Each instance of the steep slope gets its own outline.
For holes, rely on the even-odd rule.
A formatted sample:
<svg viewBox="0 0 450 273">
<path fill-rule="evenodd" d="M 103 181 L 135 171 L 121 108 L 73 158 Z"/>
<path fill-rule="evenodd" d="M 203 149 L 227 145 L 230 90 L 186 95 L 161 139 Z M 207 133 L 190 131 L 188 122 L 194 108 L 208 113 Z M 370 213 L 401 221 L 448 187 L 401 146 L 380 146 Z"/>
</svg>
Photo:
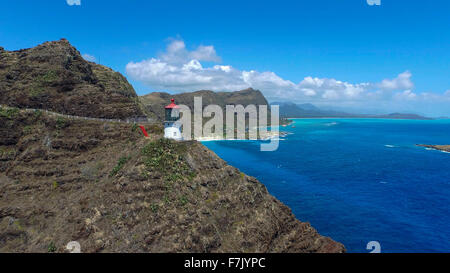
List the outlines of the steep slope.
<svg viewBox="0 0 450 273">
<path fill-rule="evenodd" d="M 48 42 L 31 49 L 7 52 L 0 47 L 0 104 L 13 107 L 0 107 L 0 252 L 63 252 L 68 241 L 79 241 L 83 252 L 343 252 L 344 246 L 320 235 L 308 224 L 297 221 L 289 209 L 269 194 L 262 184 L 227 164 L 198 142 L 172 142 L 162 139 L 163 128 L 160 124 L 146 125 L 150 138 L 144 139 L 137 125 L 110 121 L 116 119 L 142 116 L 144 112 L 162 118 L 163 108 L 171 96 L 163 93 L 152 94 L 145 109 L 131 86 L 123 76 L 106 67 L 85 61 L 76 49 L 65 39 L 55 42 Z M 246 90 L 233 93 L 216 93 L 201 90 L 205 104 L 268 104 L 259 91 Z M 109 120 L 87 120 L 74 117 L 68 118 L 38 110 L 27 110 L 22 108 L 42 109 L 75 116 L 105 118 Z M 176 95 L 180 102 L 191 106 L 192 94 Z"/>
<path fill-rule="evenodd" d="M 135 126 L 124 123 L 101 123 L 96 121 L 72 120 L 49 116 L 39 111 L 33 113 L 11 109 L 0 109 L 0 252 L 64 252 L 66 244 L 71 241 L 79 241 L 82 252 L 343 252 L 344 246 L 318 234 L 309 224 L 298 221 L 287 207 L 270 195 L 261 183 L 230 166 L 198 142 L 172 142 L 161 139 L 161 126 L 147 127 L 152 139 L 144 139 Z"/>
<path fill-rule="evenodd" d="M 53 42 L 47 42 L 30 49 L 14 51 L 6 51 L 0 47 L 0 104 L 25 108 L 46 109 L 61 113 L 82 116 L 106 118 L 118 118 L 139 117 L 143 115 L 138 103 L 138 98 L 133 88 L 122 75 L 106 67 L 84 60 L 78 51 L 66 39 Z"/>
</svg>

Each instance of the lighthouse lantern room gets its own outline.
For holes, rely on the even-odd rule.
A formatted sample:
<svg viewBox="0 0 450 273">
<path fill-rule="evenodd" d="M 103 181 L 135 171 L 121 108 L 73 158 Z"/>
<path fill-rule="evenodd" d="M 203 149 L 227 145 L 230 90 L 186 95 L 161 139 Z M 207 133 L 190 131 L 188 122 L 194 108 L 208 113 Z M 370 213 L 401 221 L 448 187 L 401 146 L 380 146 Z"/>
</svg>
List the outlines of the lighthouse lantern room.
<svg viewBox="0 0 450 273">
<path fill-rule="evenodd" d="M 176 105 L 174 99 L 171 99 L 171 104 L 170 104 L 165 107 L 164 136 L 165 138 L 177 140 L 182 140 L 182 135 L 181 133 L 182 129 L 181 124 L 179 121 L 180 117 L 179 106 Z"/>
</svg>

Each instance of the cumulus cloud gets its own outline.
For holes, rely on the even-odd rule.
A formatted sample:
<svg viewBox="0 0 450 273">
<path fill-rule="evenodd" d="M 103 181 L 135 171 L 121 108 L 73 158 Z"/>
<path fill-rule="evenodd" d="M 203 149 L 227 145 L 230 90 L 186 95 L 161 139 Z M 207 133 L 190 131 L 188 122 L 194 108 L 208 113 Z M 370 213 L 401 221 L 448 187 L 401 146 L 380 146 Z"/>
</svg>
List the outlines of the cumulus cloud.
<svg viewBox="0 0 450 273">
<path fill-rule="evenodd" d="M 404 100 L 413 100 L 417 98 L 417 94 L 416 94 L 410 90 L 405 90 L 405 91 L 397 93 L 394 96 L 395 99 Z"/>
<path fill-rule="evenodd" d="M 71 6 L 77 5 L 78 6 L 82 5 L 81 4 L 81 0 L 66 0 L 66 3 Z"/>
<path fill-rule="evenodd" d="M 443 96 L 450 99 L 450 90 L 444 94 L 426 93 L 416 94 L 413 90 L 412 73 L 408 71 L 403 72 L 392 78 L 384 79 L 378 82 L 351 83 L 330 78 L 320 78 L 308 76 L 298 83 L 282 78 L 275 73 L 270 71 L 261 72 L 253 70 L 243 71 L 228 65 L 216 64 L 205 66 L 201 62 L 220 62 L 221 58 L 217 54 L 213 46 L 200 46 L 193 50 L 188 50 L 183 40 L 172 40 L 168 45 L 165 52 L 156 57 L 141 61 L 128 63 L 126 67 L 127 74 L 133 79 L 141 82 L 155 90 L 162 91 L 173 91 L 184 92 L 200 90 L 227 91 L 233 91 L 245 89 L 251 87 L 262 91 L 266 97 L 272 100 L 290 100 L 296 102 L 311 102 L 321 104 L 357 105 L 364 110 L 366 106 L 390 105 L 392 103 L 430 101 L 442 100 Z"/>
<path fill-rule="evenodd" d="M 97 60 L 95 56 L 88 54 L 83 54 L 82 57 L 86 60 L 92 62 L 96 62 Z"/>
<path fill-rule="evenodd" d="M 412 83 L 411 78 L 412 74 L 408 71 L 407 71 L 400 74 L 395 78 L 391 80 L 387 79 L 383 80 L 379 85 L 380 88 L 386 90 L 399 90 L 412 89 L 414 86 L 413 81 Z"/>
<path fill-rule="evenodd" d="M 220 62 L 221 58 L 217 55 L 214 46 L 200 46 L 195 49 L 196 50 L 190 51 L 187 50 L 184 41 L 180 40 L 174 40 L 166 47 L 166 52 L 160 55 L 160 59 L 164 62 L 172 64 L 183 64 L 193 60 L 211 62 Z"/>
<path fill-rule="evenodd" d="M 202 65 L 201 61 L 219 61 L 220 59 L 213 46 L 202 46 L 192 51 L 187 50 L 184 42 L 180 40 L 174 40 L 167 47 L 166 51 L 158 57 L 138 62 L 130 62 L 126 67 L 127 73 L 134 79 L 140 81 L 157 90 L 181 91 L 181 92 L 205 89 L 217 91 L 233 91 L 251 87 L 260 90 L 268 97 L 284 98 L 340 100 L 345 99 L 362 99 L 368 91 L 377 88 L 386 91 L 398 90 L 406 88 L 412 88 L 411 75 L 408 71 L 400 74 L 395 79 L 386 79 L 379 83 L 360 83 L 354 84 L 333 79 L 306 77 L 298 84 L 280 77 L 275 73 L 270 71 L 260 72 L 254 70 L 242 71 L 227 65 L 214 65 L 206 68 Z"/>
</svg>

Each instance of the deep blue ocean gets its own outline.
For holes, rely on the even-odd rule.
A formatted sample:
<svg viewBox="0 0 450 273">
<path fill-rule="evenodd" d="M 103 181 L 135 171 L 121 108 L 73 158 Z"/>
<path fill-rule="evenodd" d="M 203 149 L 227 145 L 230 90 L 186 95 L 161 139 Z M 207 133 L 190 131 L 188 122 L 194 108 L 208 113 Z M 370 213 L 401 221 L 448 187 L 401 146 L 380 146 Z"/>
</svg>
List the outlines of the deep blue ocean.
<svg viewBox="0 0 450 273">
<path fill-rule="evenodd" d="M 256 177 L 268 188 L 269 192 L 290 207 L 299 220 L 309 222 L 323 235 L 328 236 L 344 244 L 349 252 L 370 252 L 366 248 L 368 241 L 378 241 L 381 246 L 381 252 L 450 252 L 450 154 L 415 146 L 415 144 L 450 144 L 450 120 L 422 121 L 418 120 L 356 119 L 295 119 L 292 125 L 281 129 L 290 133 L 280 141 L 279 149 L 274 152 L 261 152 L 259 141 L 222 141 L 202 142 L 229 163 L 249 175 Z"/>
</svg>

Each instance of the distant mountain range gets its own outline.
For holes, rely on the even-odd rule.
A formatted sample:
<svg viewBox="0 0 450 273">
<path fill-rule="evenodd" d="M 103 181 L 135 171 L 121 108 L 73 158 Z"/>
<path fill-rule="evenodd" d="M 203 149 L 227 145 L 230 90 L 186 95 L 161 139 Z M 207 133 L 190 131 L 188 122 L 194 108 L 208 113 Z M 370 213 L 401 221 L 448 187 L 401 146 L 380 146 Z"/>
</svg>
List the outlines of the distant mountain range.
<svg viewBox="0 0 450 273">
<path fill-rule="evenodd" d="M 360 114 L 356 114 L 344 112 L 329 110 L 320 109 L 314 105 L 309 103 L 301 104 L 297 104 L 290 102 L 272 102 L 271 105 L 280 105 L 280 117 L 299 118 L 323 118 L 327 117 L 334 118 L 378 118 L 401 119 L 410 119 L 427 120 L 433 118 L 425 117 L 420 115 L 408 113 L 395 113 L 380 115 Z"/>
</svg>

